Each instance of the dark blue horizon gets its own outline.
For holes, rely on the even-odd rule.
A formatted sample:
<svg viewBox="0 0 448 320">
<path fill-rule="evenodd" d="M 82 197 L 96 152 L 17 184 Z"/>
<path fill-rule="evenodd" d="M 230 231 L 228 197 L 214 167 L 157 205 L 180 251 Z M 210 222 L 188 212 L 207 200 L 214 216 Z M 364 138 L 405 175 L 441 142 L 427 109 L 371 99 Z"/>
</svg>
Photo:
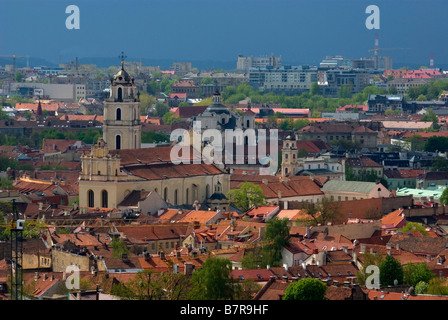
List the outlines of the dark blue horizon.
<svg viewBox="0 0 448 320">
<path fill-rule="evenodd" d="M 0 55 L 12 54 L 42 58 L 55 63 L 73 61 L 75 57 L 82 59 L 98 57 L 115 58 L 118 64 L 118 54 L 122 51 L 134 59 L 192 61 L 235 61 L 239 54 L 247 56 L 267 56 L 272 54 L 282 57 L 283 61 L 317 64 L 328 55 L 342 55 L 348 58 L 369 57 L 374 46 L 375 33 L 379 35 L 379 47 L 390 50 L 379 51 L 381 55 L 391 56 L 394 62 L 417 65 L 429 65 L 430 54 L 434 54 L 435 64 L 448 65 L 448 44 L 442 37 L 443 31 L 448 30 L 448 20 L 444 16 L 448 10 L 448 1 L 444 0 L 286 0 L 132 0 L 125 1 L 110 0 L 3 0 L 0 4 Z M 69 30 L 65 27 L 66 7 L 73 4 L 80 8 L 80 30 Z M 380 30 L 368 30 L 364 25 L 369 15 L 365 13 L 366 7 L 373 4 L 380 8 Z"/>
</svg>

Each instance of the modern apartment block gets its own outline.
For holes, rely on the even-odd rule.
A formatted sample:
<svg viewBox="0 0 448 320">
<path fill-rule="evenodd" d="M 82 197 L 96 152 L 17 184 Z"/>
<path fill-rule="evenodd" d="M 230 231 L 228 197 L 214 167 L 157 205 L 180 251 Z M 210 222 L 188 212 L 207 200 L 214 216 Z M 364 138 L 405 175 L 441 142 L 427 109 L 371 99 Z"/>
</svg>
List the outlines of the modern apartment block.
<svg viewBox="0 0 448 320">
<path fill-rule="evenodd" d="M 352 87 L 352 93 L 357 93 L 362 91 L 365 87 L 369 85 L 370 81 L 370 75 L 367 69 L 354 69 L 350 68 L 346 69 L 338 68 L 333 68 L 331 69 L 327 69 L 319 70 L 318 75 L 318 83 L 321 89 L 321 92 L 324 96 L 337 97 L 339 89 L 344 85 L 348 85 Z"/>
<path fill-rule="evenodd" d="M 19 95 L 25 97 L 39 97 L 42 99 L 52 99 L 69 102 L 78 101 L 83 98 L 86 98 L 86 84 L 57 84 L 35 83 L 30 83 L 14 82 L 4 81 L 2 87 L 4 94 Z"/>
<path fill-rule="evenodd" d="M 184 76 L 186 74 L 191 71 L 192 67 L 192 66 L 191 62 L 175 62 L 170 65 L 170 70 L 174 71 L 176 75 Z"/>
<path fill-rule="evenodd" d="M 281 57 L 276 57 L 272 55 L 268 57 L 254 57 L 250 56 L 246 57 L 241 55 L 238 56 L 237 65 L 237 70 L 248 72 L 250 68 L 262 68 L 270 66 L 276 68 L 281 67 L 282 65 L 282 61 Z"/>
<path fill-rule="evenodd" d="M 288 92 L 292 92 L 299 93 L 309 91 L 313 82 L 317 82 L 317 67 L 311 66 L 283 66 L 276 68 L 272 67 L 258 68 L 251 68 L 249 72 L 249 84 L 261 91 Z"/>
</svg>

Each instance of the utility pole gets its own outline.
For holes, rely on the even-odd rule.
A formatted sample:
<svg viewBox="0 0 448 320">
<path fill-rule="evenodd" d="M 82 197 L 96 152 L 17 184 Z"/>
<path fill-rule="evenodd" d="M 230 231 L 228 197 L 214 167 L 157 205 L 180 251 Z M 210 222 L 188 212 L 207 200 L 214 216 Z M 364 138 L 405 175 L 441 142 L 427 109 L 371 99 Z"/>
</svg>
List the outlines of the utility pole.
<svg viewBox="0 0 448 320">
<path fill-rule="evenodd" d="M 23 270 L 22 266 L 23 246 L 23 234 L 24 220 L 19 219 L 18 212 L 15 201 L 13 198 L 13 216 L 11 232 L 11 300 L 23 300 Z"/>
</svg>

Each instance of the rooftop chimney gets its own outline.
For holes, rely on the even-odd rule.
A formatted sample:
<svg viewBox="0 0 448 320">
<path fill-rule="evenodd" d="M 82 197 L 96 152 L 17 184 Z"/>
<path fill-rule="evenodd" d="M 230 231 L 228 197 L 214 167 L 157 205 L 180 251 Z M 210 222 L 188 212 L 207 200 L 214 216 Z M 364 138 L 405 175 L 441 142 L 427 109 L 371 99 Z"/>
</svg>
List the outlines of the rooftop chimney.
<svg viewBox="0 0 448 320">
<path fill-rule="evenodd" d="M 188 276 L 192 275 L 194 267 L 194 265 L 193 264 L 189 262 L 185 262 L 184 265 L 184 274 Z"/>
</svg>

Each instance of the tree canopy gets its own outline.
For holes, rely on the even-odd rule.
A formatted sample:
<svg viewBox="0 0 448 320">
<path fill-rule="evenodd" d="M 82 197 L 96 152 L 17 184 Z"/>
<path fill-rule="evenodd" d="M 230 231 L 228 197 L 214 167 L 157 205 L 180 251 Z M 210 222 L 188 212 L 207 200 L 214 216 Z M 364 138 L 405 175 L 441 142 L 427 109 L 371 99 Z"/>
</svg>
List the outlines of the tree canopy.
<svg viewBox="0 0 448 320">
<path fill-rule="evenodd" d="M 388 254 L 383 262 L 379 265 L 380 271 L 380 282 L 381 286 L 391 286 L 395 285 L 395 281 L 397 281 L 397 284 L 402 284 L 404 279 L 404 274 L 403 269 L 400 262 Z"/>
<path fill-rule="evenodd" d="M 419 263 L 415 264 L 413 263 L 409 263 L 403 267 L 404 282 L 409 285 L 415 288 L 419 282 L 429 283 L 431 279 L 435 276 L 431 269 L 430 269 L 426 263 Z"/>
<path fill-rule="evenodd" d="M 265 203 L 265 197 L 261 188 L 261 187 L 250 182 L 244 182 L 236 189 L 230 190 L 227 194 L 227 198 L 229 199 L 230 203 L 239 209 L 244 212 L 248 211 L 252 207 L 261 205 Z"/>
<path fill-rule="evenodd" d="M 190 298 L 196 300 L 227 300 L 235 298 L 237 288 L 234 284 L 235 282 L 231 276 L 231 264 L 230 260 L 221 258 L 210 257 L 205 260 L 202 268 L 195 271 L 192 276 L 191 283 Z"/>
<path fill-rule="evenodd" d="M 326 284 L 318 279 L 310 278 L 306 278 L 300 280 L 296 282 L 292 282 L 286 289 L 282 298 L 282 300 L 324 300 L 327 288 Z"/>
<path fill-rule="evenodd" d="M 274 218 L 269 220 L 266 224 L 266 228 L 265 232 L 264 237 L 265 244 L 262 251 L 263 257 L 262 261 L 263 267 L 267 265 L 274 266 L 280 266 L 282 258 L 281 250 L 285 246 L 289 245 L 290 236 L 289 223 L 289 219 L 282 219 Z"/>
</svg>

